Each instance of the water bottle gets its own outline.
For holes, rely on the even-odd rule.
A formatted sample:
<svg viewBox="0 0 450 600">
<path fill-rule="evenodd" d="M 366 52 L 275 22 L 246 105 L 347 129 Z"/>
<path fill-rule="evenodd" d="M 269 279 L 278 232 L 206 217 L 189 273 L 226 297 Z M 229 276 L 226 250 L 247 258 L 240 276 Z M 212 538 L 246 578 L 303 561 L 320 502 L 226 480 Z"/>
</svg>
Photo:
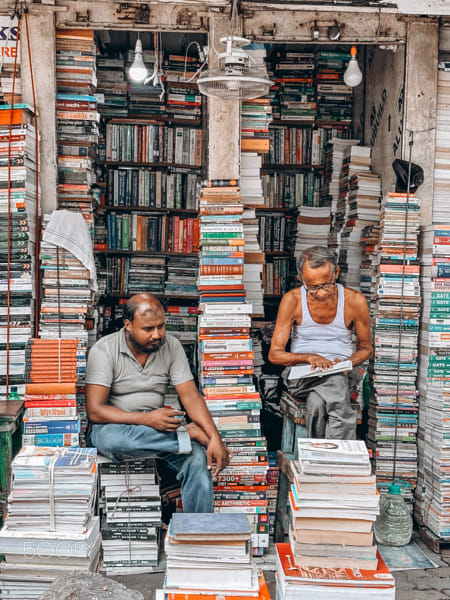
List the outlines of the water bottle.
<svg viewBox="0 0 450 600">
<path fill-rule="evenodd" d="M 17 387 L 13 386 L 12 386 L 8 395 L 8 400 L 12 400 L 10 401 L 16 400 L 20 400 L 20 396 L 17 391 Z"/>
<path fill-rule="evenodd" d="M 388 493 L 381 496 L 380 503 L 380 512 L 374 525 L 374 530 L 376 541 L 380 544 L 388 546 L 402 546 L 406 545 L 410 542 L 412 534 L 412 516 L 401 494 L 405 490 L 409 487 L 409 483 L 394 478 L 388 489 Z"/>
</svg>

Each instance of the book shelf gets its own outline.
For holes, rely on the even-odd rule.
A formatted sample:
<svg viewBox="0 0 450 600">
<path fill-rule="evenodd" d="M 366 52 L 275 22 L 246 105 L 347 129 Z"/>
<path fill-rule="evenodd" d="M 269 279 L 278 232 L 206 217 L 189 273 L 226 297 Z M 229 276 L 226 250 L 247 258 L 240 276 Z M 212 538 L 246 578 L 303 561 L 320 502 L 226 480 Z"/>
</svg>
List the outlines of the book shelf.
<svg viewBox="0 0 450 600">
<path fill-rule="evenodd" d="M 156 56 L 155 50 L 145 50 L 143 59 L 150 73 L 157 62 L 161 67 L 161 85 L 146 85 L 128 80 L 128 70 L 135 54 L 129 49 L 120 54 L 111 46 L 97 61 L 99 87 L 105 101 L 98 106 L 102 116 L 102 149 L 98 166 L 101 171 L 101 204 L 96 210 L 95 253 L 100 281 L 100 302 L 110 304 L 108 309 L 135 293 L 150 291 L 166 304 L 173 299 L 187 305 L 197 301 L 198 297 L 195 281 L 198 271 L 198 197 L 204 169 L 205 137 L 202 114 L 205 102 L 199 93 L 197 83 L 186 81 L 198 67 L 196 59 L 187 56 L 187 70 L 185 74 L 185 57 L 174 54 Z"/>
</svg>

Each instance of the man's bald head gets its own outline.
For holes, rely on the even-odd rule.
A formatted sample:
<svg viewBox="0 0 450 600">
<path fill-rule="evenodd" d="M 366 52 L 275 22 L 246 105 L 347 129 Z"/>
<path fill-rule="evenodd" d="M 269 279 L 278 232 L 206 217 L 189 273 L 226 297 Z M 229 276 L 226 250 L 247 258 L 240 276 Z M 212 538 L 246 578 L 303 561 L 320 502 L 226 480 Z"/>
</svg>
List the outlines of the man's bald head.
<svg viewBox="0 0 450 600">
<path fill-rule="evenodd" d="M 151 293 L 141 293 L 133 296 L 128 299 L 124 307 L 123 316 L 124 320 L 133 321 L 136 314 L 143 316 L 149 314 L 153 314 L 155 318 L 159 317 L 165 313 L 164 309 L 160 301 Z"/>
</svg>

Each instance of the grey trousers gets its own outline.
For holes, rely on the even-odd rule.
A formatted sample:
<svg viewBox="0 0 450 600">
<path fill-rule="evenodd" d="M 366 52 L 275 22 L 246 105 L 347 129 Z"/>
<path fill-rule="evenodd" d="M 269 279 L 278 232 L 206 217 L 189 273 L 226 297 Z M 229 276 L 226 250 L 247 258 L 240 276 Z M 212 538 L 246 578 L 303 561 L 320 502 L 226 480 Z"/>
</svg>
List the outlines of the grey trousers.
<svg viewBox="0 0 450 600">
<path fill-rule="evenodd" d="M 306 423 L 308 437 L 313 438 L 342 439 L 356 439 L 356 412 L 351 408 L 349 382 L 348 375 L 341 373 L 319 377 L 313 377 L 290 380 L 288 378 L 290 366 L 282 372 L 285 387 L 293 397 L 306 401 L 307 410 Z"/>
</svg>

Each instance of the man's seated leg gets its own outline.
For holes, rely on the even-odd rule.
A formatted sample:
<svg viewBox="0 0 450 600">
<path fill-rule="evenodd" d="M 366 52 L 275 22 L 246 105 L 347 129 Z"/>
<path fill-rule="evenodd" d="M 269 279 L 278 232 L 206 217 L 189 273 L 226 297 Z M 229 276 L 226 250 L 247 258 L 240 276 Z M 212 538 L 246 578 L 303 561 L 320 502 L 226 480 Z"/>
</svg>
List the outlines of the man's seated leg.
<svg viewBox="0 0 450 600">
<path fill-rule="evenodd" d="M 342 373 L 338 373 L 328 377 L 326 400 L 326 407 L 328 415 L 328 419 L 326 437 L 332 439 L 356 439 L 356 426 L 357 416 L 356 412 L 351 406 L 349 382 L 347 374 Z"/>
<path fill-rule="evenodd" d="M 213 487 L 211 473 L 207 467 L 206 452 L 203 446 L 195 441 L 191 441 L 192 447 L 192 452 L 186 455 L 174 454 L 161 456 L 173 470 L 177 472 L 177 479 L 181 484 L 181 492 L 183 507 L 183 511 L 189 513 L 209 513 L 213 512 Z"/>
<path fill-rule="evenodd" d="M 97 448 L 99 453 L 109 458 L 115 462 L 119 462 L 126 459 L 141 458 L 148 456 L 158 456 L 162 454 L 185 454 L 191 452 L 191 444 L 189 434 L 184 428 L 175 432 L 165 432 L 141 425 L 113 424 L 93 424 L 88 441 L 92 446 Z"/>
<path fill-rule="evenodd" d="M 309 438 L 324 438 L 325 434 L 327 418 L 326 405 L 324 399 L 314 389 L 309 392 L 306 403 L 307 410 L 306 419 L 307 434 Z"/>
</svg>

